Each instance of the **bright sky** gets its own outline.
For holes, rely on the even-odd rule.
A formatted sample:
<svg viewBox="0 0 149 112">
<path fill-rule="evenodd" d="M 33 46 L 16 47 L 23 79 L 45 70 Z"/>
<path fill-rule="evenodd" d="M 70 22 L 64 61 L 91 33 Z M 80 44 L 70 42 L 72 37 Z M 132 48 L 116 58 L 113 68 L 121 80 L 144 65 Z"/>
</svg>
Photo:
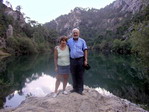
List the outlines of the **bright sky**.
<svg viewBox="0 0 149 112">
<path fill-rule="evenodd" d="M 16 9 L 16 6 L 20 5 L 22 8 L 21 12 L 25 13 L 25 16 L 30 17 L 32 21 L 33 20 L 38 21 L 40 23 L 50 22 L 51 20 L 55 19 L 61 15 L 67 14 L 76 7 L 89 8 L 94 8 L 99 9 L 105 7 L 107 5 L 108 5 L 114 1 L 116 0 L 4 0 L 4 2 L 5 4 L 5 1 L 9 1 L 11 4 L 14 10 Z"/>
</svg>

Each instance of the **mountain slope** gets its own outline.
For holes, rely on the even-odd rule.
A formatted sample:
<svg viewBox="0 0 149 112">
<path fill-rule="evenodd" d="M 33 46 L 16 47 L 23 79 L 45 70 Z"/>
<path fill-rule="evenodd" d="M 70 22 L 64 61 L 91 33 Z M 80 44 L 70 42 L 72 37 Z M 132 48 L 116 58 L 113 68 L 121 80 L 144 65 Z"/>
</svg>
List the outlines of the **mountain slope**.
<svg viewBox="0 0 149 112">
<path fill-rule="evenodd" d="M 4 55 L 5 54 L 1 52 L 6 52 L 15 55 L 26 55 L 44 52 L 48 52 L 53 50 L 54 43 L 56 39 L 58 33 L 53 30 L 46 29 L 40 24 L 33 20 L 30 20 L 28 17 L 28 22 L 24 21 L 27 19 L 23 14 L 20 10 L 20 6 L 15 10 L 14 10 L 10 7 L 6 6 L 8 5 L 3 4 L 3 1 L 0 1 L 0 52 L 1 50 L 0 55 Z"/>
<path fill-rule="evenodd" d="M 125 22 L 129 20 L 136 14 L 140 11 L 144 9 L 149 3 L 148 0 L 116 0 L 116 1 L 109 5 L 104 8 L 100 9 L 86 9 L 80 8 L 78 7 L 71 11 L 69 14 L 63 15 L 50 22 L 45 24 L 46 27 L 52 29 L 54 29 L 59 32 L 60 35 L 65 35 L 70 36 L 71 34 L 71 30 L 75 27 L 76 27 L 80 28 L 81 32 L 81 36 L 84 38 L 89 38 L 91 39 L 96 37 L 96 38 L 101 35 L 105 35 L 107 31 L 108 32 L 116 33 L 118 28 L 124 24 Z"/>
</svg>

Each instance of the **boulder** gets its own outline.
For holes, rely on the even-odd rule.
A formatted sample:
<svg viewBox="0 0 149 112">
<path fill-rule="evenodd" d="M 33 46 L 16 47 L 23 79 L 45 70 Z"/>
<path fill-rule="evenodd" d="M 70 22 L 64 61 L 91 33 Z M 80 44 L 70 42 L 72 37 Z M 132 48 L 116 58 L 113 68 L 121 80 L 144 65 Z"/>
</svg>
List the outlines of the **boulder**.
<svg viewBox="0 0 149 112">
<path fill-rule="evenodd" d="M 12 25 L 9 24 L 6 34 L 7 35 L 7 39 L 8 37 L 12 37 L 13 35 L 13 29 Z"/>
<path fill-rule="evenodd" d="M 62 94 L 60 91 L 58 96 L 54 98 L 52 97 L 52 93 L 44 97 L 31 97 L 27 99 L 18 107 L 14 109 L 5 110 L 1 110 L 1 112 L 147 112 L 147 111 L 132 103 L 128 101 L 115 96 L 110 94 L 104 95 L 94 89 L 89 88 L 85 88 L 83 95 L 82 95 L 75 93 L 70 93 L 67 95 Z M 68 88 L 67 91 L 71 91 Z"/>
</svg>

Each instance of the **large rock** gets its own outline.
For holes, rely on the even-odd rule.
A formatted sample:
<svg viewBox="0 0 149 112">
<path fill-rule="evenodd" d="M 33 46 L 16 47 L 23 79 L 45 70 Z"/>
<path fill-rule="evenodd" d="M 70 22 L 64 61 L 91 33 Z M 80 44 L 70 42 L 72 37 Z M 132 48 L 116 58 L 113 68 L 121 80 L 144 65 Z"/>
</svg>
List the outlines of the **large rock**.
<svg viewBox="0 0 149 112">
<path fill-rule="evenodd" d="M 128 12 L 132 12 L 134 15 L 137 11 L 138 12 L 144 8 L 144 7 L 148 5 L 149 2 L 148 2 L 144 0 L 145 1 L 141 0 L 117 0 L 115 1 L 113 6 L 115 7 L 113 8 L 121 8 L 120 13 L 121 11 L 124 12 L 122 11 Z"/>
<path fill-rule="evenodd" d="M 84 95 L 80 95 L 76 93 L 70 93 L 67 95 L 65 95 L 61 93 L 55 98 L 52 97 L 52 94 L 50 94 L 45 97 L 31 97 L 24 101 L 18 108 L 11 110 L 1 110 L 1 112 L 148 112 L 146 111 L 134 104 L 133 104 L 126 100 L 118 98 L 118 97 L 111 95 L 103 95 L 101 94 L 97 91 L 93 89 L 87 88 L 85 88 L 84 93 Z"/>
<path fill-rule="evenodd" d="M 71 32 L 73 28 L 78 27 L 76 28 L 80 28 L 81 33 L 81 37 L 85 38 L 88 40 L 90 40 L 92 38 L 98 38 L 99 34 L 100 35 L 106 36 L 107 32 L 105 31 L 112 31 L 113 35 L 115 32 L 117 35 L 117 28 L 122 27 L 120 26 L 126 23 L 124 22 L 131 20 L 133 16 L 142 10 L 149 4 L 149 0 L 115 0 L 114 2 L 103 8 L 99 9 L 88 9 L 77 7 L 69 13 L 65 15 L 62 15 L 57 18 L 56 19 L 45 24 L 43 25 L 45 26 L 49 29 L 53 29 L 57 31 L 59 34 L 60 35 L 67 35 L 68 37 L 71 36 Z M 96 4 L 100 4 L 100 0 L 99 3 Z"/>
<path fill-rule="evenodd" d="M 13 29 L 12 25 L 9 25 L 6 33 L 7 37 L 12 37 L 13 35 Z"/>
<path fill-rule="evenodd" d="M 6 8 L 5 13 L 6 14 L 13 17 L 14 20 L 19 22 L 19 25 L 22 27 L 24 27 L 25 23 L 26 24 L 23 14 L 21 12 L 15 11 L 10 8 Z"/>
</svg>

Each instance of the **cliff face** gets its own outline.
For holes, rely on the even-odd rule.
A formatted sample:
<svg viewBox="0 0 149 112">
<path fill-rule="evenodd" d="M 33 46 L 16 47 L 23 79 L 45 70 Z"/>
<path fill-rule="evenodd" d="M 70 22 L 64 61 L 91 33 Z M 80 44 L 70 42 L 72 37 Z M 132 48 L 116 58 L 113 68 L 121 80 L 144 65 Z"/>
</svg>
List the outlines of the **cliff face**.
<svg viewBox="0 0 149 112">
<path fill-rule="evenodd" d="M 116 8 L 121 8 L 120 11 L 121 12 L 125 11 L 126 12 L 132 12 L 134 14 L 139 11 L 142 10 L 143 7 L 147 5 L 145 1 L 141 0 L 118 0 L 114 2 L 113 7 Z"/>
<path fill-rule="evenodd" d="M 99 9 L 90 9 L 76 8 L 66 15 L 63 15 L 50 22 L 45 24 L 45 26 L 51 29 L 56 29 L 59 33 L 60 35 L 64 35 L 64 34 L 69 36 L 71 34 L 71 30 L 75 27 L 77 27 L 81 29 L 81 32 L 89 32 L 89 35 L 82 35 L 85 36 L 96 37 L 100 34 L 104 34 L 107 30 L 114 31 L 123 24 L 126 20 L 130 20 L 133 16 L 135 14 L 144 9 L 149 3 L 149 1 L 147 0 L 116 0 L 116 1 L 102 9 L 98 10 Z"/>
<path fill-rule="evenodd" d="M 22 28 L 24 27 L 26 23 L 22 13 L 18 11 L 14 11 L 14 10 L 1 3 L 0 4 L 0 48 L 6 48 L 6 38 L 12 37 L 14 33 L 14 29 L 17 31 L 16 27 Z"/>
<path fill-rule="evenodd" d="M 52 97 L 52 94 L 50 94 L 45 97 L 41 97 L 37 98 L 38 97 L 32 97 L 24 101 L 19 107 L 15 109 L 5 110 L 0 110 L 3 112 L 12 112 L 10 111 L 17 112 L 29 112 L 27 111 L 34 112 L 148 112 L 146 111 L 134 104 L 126 100 L 122 99 L 119 98 L 110 94 L 101 94 L 97 91 L 86 87 L 84 91 L 84 95 L 80 95 L 76 93 L 70 93 L 67 95 L 65 95 L 61 93 L 55 98 Z M 68 90 L 69 92 L 69 88 L 67 88 Z"/>
<path fill-rule="evenodd" d="M 12 10 L 11 8 L 7 7 L 4 12 L 5 14 L 10 16 L 13 17 L 14 21 L 18 21 L 20 26 L 22 27 L 26 24 L 25 21 L 25 20 L 21 12 Z"/>
</svg>

